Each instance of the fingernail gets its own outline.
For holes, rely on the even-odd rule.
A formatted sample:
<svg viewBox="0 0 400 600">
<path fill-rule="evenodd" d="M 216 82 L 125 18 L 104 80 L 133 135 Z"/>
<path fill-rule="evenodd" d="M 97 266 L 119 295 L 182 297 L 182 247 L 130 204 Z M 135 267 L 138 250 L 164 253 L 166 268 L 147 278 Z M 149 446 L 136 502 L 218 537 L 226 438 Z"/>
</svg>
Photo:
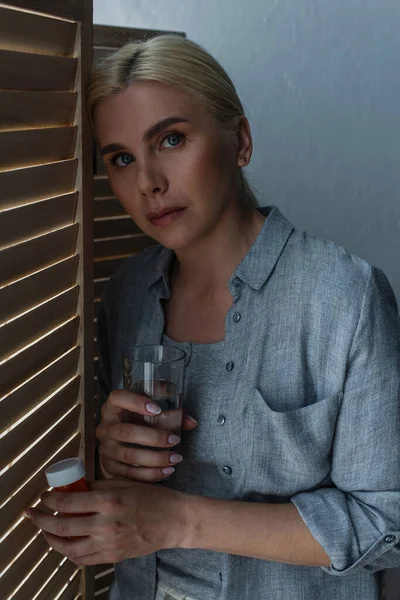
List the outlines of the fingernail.
<svg viewBox="0 0 400 600">
<path fill-rule="evenodd" d="M 159 414 L 161 413 L 161 409 L 158 405 L 151 403 L 147 403 L 146 406 L 147 411 L 153 414 Z"/>
<path fill-rule="evenodd" d="M 183 458 L 180 454 L 174 453 L 170 455 L 170 462 L 176 464 L 181 462 Z"/>
<path fill-rule="evenodd" d="M 31 509 L 26 509 L 23 514 L 28 518 L 30 519 L 32 518 L 32 514 L 30 510 Z"/>
<path fill-rule="evenodd" d="M 174 434 L 170 434 L 168 437 L 168 443 L 175 445 L 179 443 L 180 441 L 180 437 Z"/>
<path fill-rule="evenodd" d="M 172 467 L 167 467 L 162 469 L 162 473 L 166 475 L 171 475 L 176 470 Z"/>
<path fill-rule="evenodd" d="M 194 423 L 198 424 L 198 421 L 196 419 L 189 415 L 187 415 L 187 419 L 193 422 Z"/>
</svg>

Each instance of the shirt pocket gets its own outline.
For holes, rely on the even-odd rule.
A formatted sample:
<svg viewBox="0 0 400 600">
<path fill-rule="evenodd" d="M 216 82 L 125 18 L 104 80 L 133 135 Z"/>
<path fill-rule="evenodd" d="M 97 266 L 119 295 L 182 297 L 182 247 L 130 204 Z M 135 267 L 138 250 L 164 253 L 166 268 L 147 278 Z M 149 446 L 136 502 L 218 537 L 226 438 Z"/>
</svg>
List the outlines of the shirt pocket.
<svg viewBox="0 0 400 600">
<path fill-rule="evenodd" d="M 250 441 L 251 450 L 246 468 L 247 492 L 252 491 L 268 494 L 280 494 L 290 496 L 297 492 L 316 487 L 330 475 L 332 447 L 336 422 L 343 394 L 339 393 L 295 410 L 280 412 L 273 410 L 258 389 L 254 389 L 253 395 L 247 407 L 245 434 L 248 441 Z"/>
</svg>

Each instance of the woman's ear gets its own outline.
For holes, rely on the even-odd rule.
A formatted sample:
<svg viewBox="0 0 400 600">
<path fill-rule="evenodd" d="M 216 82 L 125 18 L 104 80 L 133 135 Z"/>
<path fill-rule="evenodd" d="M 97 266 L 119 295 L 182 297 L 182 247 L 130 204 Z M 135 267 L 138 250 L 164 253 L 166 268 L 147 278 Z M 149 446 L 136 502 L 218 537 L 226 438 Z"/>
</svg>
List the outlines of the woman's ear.
<svg viewBox="0 0 400 600">
<path fill-rule="evenodd" d="M 239 119 L 238 128 L 238 158 L 237 156 L 238 166 L 241 167 L 246 166 L 250 161 L 252 153 L 253 147 L 252 137 L 249 123 L 247 118 L 242 114 Z"/>
</svg>

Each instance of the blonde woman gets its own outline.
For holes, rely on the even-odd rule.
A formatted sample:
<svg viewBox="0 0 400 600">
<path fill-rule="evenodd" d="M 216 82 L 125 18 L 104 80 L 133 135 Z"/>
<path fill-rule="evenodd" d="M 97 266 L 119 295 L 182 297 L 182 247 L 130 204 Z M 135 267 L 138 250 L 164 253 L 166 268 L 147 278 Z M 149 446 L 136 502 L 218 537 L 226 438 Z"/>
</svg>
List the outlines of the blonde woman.
<svg viewBox="0 0 400 600">
<path fill-rule="evenodd" d="M 31 510 L 30 517 L 42 528 L 51 546 L 79 565 L 116 562 L 116 574 L 111 600 L 264 600 L 377 600 L 379 570 L 400 565 L 400 325 L 394 295 L 383 273 L 336 245 L 295 230 L 275 206 L 259 208 L 242 171 L 250 161 L 253 148 L 250 127 L 231 80 L 219 64 L 199 46 L 178 36 L 162 36 L 140 43 L 130 43 L 106 60 L 93 75 L 90 103 L 96 135 L 114 193 L 139 228 L 159 244 L 126 262 L 113 278 L 104 296 L 99 321 L 102 406 L 97 432 L 103 480 L 93 484 L 90 492 L 73 495 L 47 494 L 42 498 L 47 507 L 67 513 L 92 513 L 67 519 Z M 122 354 L 125 348 L 144 343 L 167 343 L 183 348 L 188 355 L 185 405 L 188 412 L 179 453 L 175 450 L 178 439 L 173 433 L 121 422 L 124 409 L 144 416 L 158 410 L 148 399 L 122 390 Z M 127 443 L 159 448 L 163 451 L 127 447 Z"/>
</svg>

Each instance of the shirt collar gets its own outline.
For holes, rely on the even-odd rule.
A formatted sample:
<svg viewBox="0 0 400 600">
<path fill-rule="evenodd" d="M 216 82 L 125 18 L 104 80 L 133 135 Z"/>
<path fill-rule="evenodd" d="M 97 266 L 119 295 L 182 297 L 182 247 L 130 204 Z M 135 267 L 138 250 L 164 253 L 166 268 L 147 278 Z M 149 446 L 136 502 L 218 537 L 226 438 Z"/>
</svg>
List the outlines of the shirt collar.
<svg viewBox="0 0 400 600">
<path fill-rule="evenodd" d="M 267 218 L 255 241 L 235 271 L 230 281 L 230 286 L 235 278 L 240 279 L 255 290 L 259 290 L 269 277 L 278 261 L 286 243 L 294 228 L 275 206 L 268 206 L 257 209 Z M 148 277 L 148 288 L 162 279 L 164 284 L 166 297 L 170 297 L 169 272 L 175 251 L 161 246 L 156 263 Z"/>
</svg>

